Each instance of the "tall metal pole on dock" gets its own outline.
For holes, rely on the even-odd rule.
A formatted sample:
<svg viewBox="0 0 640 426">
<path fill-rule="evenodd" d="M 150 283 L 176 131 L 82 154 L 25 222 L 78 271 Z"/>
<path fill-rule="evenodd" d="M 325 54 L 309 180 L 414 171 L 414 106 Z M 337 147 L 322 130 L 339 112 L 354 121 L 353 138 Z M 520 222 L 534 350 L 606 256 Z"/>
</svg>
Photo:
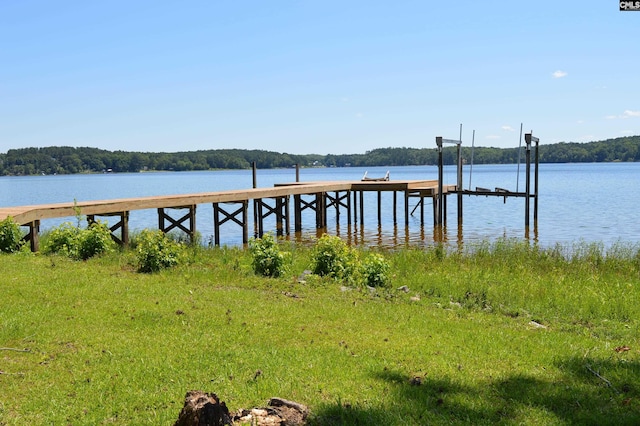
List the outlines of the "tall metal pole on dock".
<svg viewBox="0 0 640 426">
<path fill-rule="evenodd" d="M 519 147 L 518 151 L 517 166 L 517 173 L 516 188 L 516 192 L 520 191 L 519 190 L 519 175 L 520 169 L 521 155 L 522 135 L 523 125 L 521 122 L 520 130 Z"/>
<path fill-rule="evenodd" d="M 469 175 L 469 184 L 468 189 L 471 190 L 472 174 L 473 165 L 474 159 L 474 150 L 475 134 L 475 130 L 473 130 L 472 137 L 471 157 Z"/>
</svg>

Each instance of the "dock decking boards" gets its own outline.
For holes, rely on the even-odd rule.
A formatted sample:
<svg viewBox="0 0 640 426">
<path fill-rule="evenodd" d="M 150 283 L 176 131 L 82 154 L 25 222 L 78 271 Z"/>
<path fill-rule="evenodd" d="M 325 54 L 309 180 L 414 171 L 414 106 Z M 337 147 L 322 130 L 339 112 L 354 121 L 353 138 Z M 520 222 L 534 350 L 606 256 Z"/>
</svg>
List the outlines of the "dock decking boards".
<svg viewBox="0 0 640 426">
<path fill-rule="evenodd" d="M 397 224 L 397 192 L 404 193 L 405 226 L 408 226 L 410 211 L 408 203 L 411 198 L 420 198 L 419 203 L 426 197 L 434 199 L 439 192 L 436 180 L 390 180 L 385 181 L 353 181 L 300 182 L 276 184 L 272 187 L 188 194 L 49 204 L 0 208 L 0 220 L 10 216 L 21 225 L 29 228 L 25 240 L 29 241 L 32 251 L 39 251 L 39 232 L 41 220 L 86 215 L 88 223 L 96 221 L 100 217 L 119 217 L 118 222 L 111 226 L 112 238 L 119 244 L 126 245 L 129 241 L 129 213 L 135 210 L 156 209 L 158 216 L 158 229 L 166 233 L 176 229 L 185 233 L 193 240 L 196 230 L 196 215 L 197 205 L 211 203 L 213 207 L 214 243 L 220 245 L 220 226 L 228 222 L 237 224 L 241 229 L 243 243 L 247 244 L 249 235 L 249 204 L 253 205 L 254 236 L 259 237 L 268 231 L 265 227 L 265 221 L 269 218 L 275 218 L 275 231 L 277 235 L 288 235 L 291 227 L 290 206 L 292 198 L 294 206 L 294 231 L 299 232 L 303 229 L 302 212 L 309 209 L 315 212 L 315 228 L 320 229 L 327 227 L 327 209 L 335 209 L 337 224 L 343 211 L 348 224 L 364 222 L 364 192 L 377 193 L 377 211 L 378 225 L 382 220 L 382 192 L 393 192 L 393 223 Z M 443 186 L 443 192 L 447 193 L 453 190 L 455 186 Z M 424 215 L 421 208 L 421 224 L 424 224 Z"/>
</svg>

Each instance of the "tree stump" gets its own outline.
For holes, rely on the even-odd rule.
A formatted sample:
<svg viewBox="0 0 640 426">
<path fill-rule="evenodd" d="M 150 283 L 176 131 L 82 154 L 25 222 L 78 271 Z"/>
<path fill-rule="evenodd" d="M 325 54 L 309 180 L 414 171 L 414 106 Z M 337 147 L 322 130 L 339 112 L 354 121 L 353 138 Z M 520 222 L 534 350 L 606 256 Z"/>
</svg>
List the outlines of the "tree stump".
<svg viewBox="0 0 640 426">
<path fill-rule="evenodd" d="M 231 417 L 225 403 L 220 401 L 216 394 L 212 393 L 206 393 L 199 391 L 190 391 L 186 393 L 184 405 L 174 426 L 219 426 L 232 425 Z"/>
</svg>

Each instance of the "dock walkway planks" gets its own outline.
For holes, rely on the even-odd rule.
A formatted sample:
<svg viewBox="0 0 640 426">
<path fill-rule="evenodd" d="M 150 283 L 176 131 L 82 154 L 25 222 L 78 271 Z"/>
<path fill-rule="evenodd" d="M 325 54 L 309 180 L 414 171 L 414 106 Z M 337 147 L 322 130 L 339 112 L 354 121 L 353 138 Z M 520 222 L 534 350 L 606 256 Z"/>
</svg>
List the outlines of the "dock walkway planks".
<svg viewBox="0 0 640 426">
<path fill-rule="evenodd" d="M 95 216 L 120 216 L 121 220 L 117 225 L 111 228 L 112 232 L 121 230 L 121 238 L 114 236 L 115 241 L 126 244 L 128 240 L 128 216 L 130 211 L 148 209 L 158 209 L 160 230 L 166 232 L 177 227 L 193 236 L 195 232 L 195 206 L 210 203 L 214 205 L 214 228 L 219 231 L 219 225 L 230 220 L 243 227 L 243 243 L 247 241 L 248 229 L 247 210 L 249 201 L 254 201 L 254 211 L 259 209 L 260 213 L 253 216 L 257 234 L 262 236 L 263 230 L 262 220 L 271 214 L 275 214 L 278 234 L 283 232 L 282 219 L 286 221 L 288 234 L 289 214 L 289 197 L 294 196 L 296 212 L 296 230 L 301 229 L 301 217 L 300 212 L 306 208 L 311 208 L 316 211 L 316 227 L 326 226 L 326 209 L 334 206 L 339 216 L 339 207 L 346 207 L 348 211 L 347 215 L 350 224 L 351 201 L 349 194 L 354 192 L 354 205 L 357 204 L 355 193 L 360 193 L 360 219 L 364 216 L 362 197 L 364 192 L 378 192 L 378 219 L 381 211 L 380 192 L 390 191 L 394 192 L 394 224 L 396 216 L 396 192 L 405 192 L 405 223 L 408 223 L 408 197 L 434 197 L 438 192 L 438 180 L 391 180 L 387 181 L 335 181 L 282 183 L 266 188 L 256 188 L 189 194 L 154 196 L 119 199 L 73 202 L 0 208 L 0 221 L 10 216 L 22 226 L 29 226 L 29 232 L 25 239 L 30 241 L 32 250 L 38 251 L 38 236 L 40 221 L 46 219 L 72 217 L 78 214 L 86 215 L 89 221 L 95 220 Z M 189 208 L 188 213 L 179 219 L 173 219 L 165 213 L 163 209 L 184 209 Z M 227 212 L 220 208 L 221 203 L 240 203 L 242 207 L 231 213 Z M 276 200 L 276 206 L 272 207 L 263 202 L 263 198 Z M 315 195 L 315 201 L 305 202 L 301 197 L 305 195 Z M 330 193 L 346 192 L 345 196 L 332 198 Z M 456 187 L 446 186 L 443 192 L 448 192 Z M 216 244 L 219 244 L 219 232 L 215 232 Z M 357 211 L 354 207 L 354 220 L 357 220 Z M 169 220 L 169 226 L 164 225 L 165 220 Z M 221 221 L 219 217 L 221 212 L 224 217 Z M 267 210 L 266 214 L 262 213 L 263 209 Z M 189 225 L 184 224 L 188 219 Z"/>
</svg>

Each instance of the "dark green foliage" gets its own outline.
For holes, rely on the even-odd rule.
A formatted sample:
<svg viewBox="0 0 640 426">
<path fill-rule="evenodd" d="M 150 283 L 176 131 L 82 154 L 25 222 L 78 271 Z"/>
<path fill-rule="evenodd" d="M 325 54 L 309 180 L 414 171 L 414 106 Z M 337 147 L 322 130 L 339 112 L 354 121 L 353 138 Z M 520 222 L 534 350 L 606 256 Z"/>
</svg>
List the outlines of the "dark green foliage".
<svg viewBox="0 0 640 426">
<path fill-rule="evenodd" d="M 160 230 L 143 230 L 136 240 L 136 252 L 138 263 L 138 271 L 146 273 L 158 272 L 160 270 L 178 265 L 184 253 L 185 246 L 182 244 L 171 239 Z"/>
<path fill-rule="evenodd" d="M 111 232 L 107 224 L 100 222 L 92 222 L 86 230 L 82 231 L 78 236 L 78 243 L 77 254 L 79 259 L 85 260 L 95 256 L 112 250 L 114 243 L 111 237 Z"/>
<path fill-rule="evenodd" d="M 322 276 L 327 276 L 338 279 L 353 280 L 359 268 L 359 261 L 357 251 L 348 245 L 338 237 L 325 234 L 316 243 L 312 251 L 312 273 Z"/>
<path fill-rule="evenodd" d="M 107 224 L 100 222 L 91 223 L 88 228 L 84 229 L 66 222 L 61 225 L 51 230 L 47 236 L 44 248 L 44 253 L 55 253 L 64 255 L 77 260 L 86 260 L 97 255 L 107 252 L 113 249 L 114 243 L 111 237 L 111 233 Z"/>
<path fill-rule="evenodd" d="M 373 287 L 385 287 L 389 285 L 391 280 L 389 275 L 390 265 L 382 255 L 377 253 L 371 253 L 366 257 L 362 263 L 362 273 L 366 284 Z"/>
<path fill-rule="evenodd" d="M 47 235 L 43 249 L 43 252 L 48 253 L 54 253 L 63 254 L 73 258 L 73 253 L 76 247 L 76 242 L 80 229 L 69 222 L 66 222 L 51 230 Z"/>
<path fill-rule="evenodd" d="M 262 238 L 252 239 L 249 244 L 249 248 L 252 256 L 252 265 L 255 273 L 259 275 L 270 277 L 278 277 L 283 275 L 287 269 L 286 265 L 287 261 L 287 257 L 285 253 L 280 252 L 276 239 L 270 234 L 265 234 Z"/>
<path fill-rule="evenodd" d="M 23 243 L 22 238 L 22 233 L 19 224 L 14 221 L 12 217 L 8 217 L 0 222 L 0 252 L 7 253 L 11 253 L 19 251 Z"/>
</svg>

